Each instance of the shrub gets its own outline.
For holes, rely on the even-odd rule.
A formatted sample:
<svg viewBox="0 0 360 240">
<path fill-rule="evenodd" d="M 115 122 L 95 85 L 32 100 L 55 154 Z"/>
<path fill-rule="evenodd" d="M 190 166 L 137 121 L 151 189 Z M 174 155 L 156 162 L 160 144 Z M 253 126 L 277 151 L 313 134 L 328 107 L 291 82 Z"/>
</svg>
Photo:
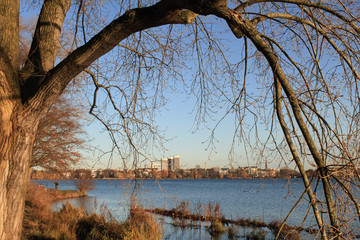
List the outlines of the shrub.
<svg viewBox="0 0 360 240">
<path fill-rule="evenodd" d="M 81 193 L 85 195 L 87 191 L 92 190 L 95 188 L 95 183 L 93 179 L 85 178 L 83 179 L 79 179 L 73 180 L 73 182 L 75 186 Z"/>
<path fill-rule="evenodd" d="M 141 240 L 146 240 L 150 239 L 155 240 L 161 240 L 162 232 L 162 228 L 153 217 L 146 213 L 143 209 L 134 207 L 131 210 L 131 218 L 125 222 L 124 227 L 124 240 L 130 240 L 134 239 Z"/>
<path fill-rule="evenodd" d="M 68 237 L 70 239 L 75 239 L 76 237 L 75 230 L 76 232 L 76 225 L 79 220 L 85 216 L 84 212 L 81 208 L 77 208 L 72 205 L 69 203 L 65 203 L 62 207 L 59 212 L 54 212 L 53 215 L 50 228 L 51 227 L 56 233 L 57 231 L 56 235 L 64 235 Z"/>
<path fill-rule="evenodd" d="M 215 236 L 223 233 L 226 232 L 227 229 L 223 225 L 220 221 L 216 220 L 214 221 L 212 221 L 210 227 L 209 226 L 209 231 L 212 236 Z"/>
<path fill-rule="evenodd" d="M 51 200 L 47 194 L 44 188 L 40 188 L 38 184 L 31 184 L 28 188 L 28 192 L 26 196 L 25 203 L 25 209 L 23 222 L 23 226 L 24 232 L 26 232 L 28 236 L 40 234 L 43 230 L 43 229 L 47 227 L 47 223 L 51 220 Z M 25 238 L 26 236 L 22 237 Z"/>
<path fill-rule="evenodd" d="M 266 238 L 266 234 L 264 230 L 260 229 L 254 229 L 251 233 L 246 235 L 246 240 L 265 240 Z"/>
<path fill-rule="evenodd" d="M 228 239 L 234 239 L 234 238 L 236 234 L 234 228 L 231 226 L 229 226 L 227 231 L 228 237 Z"/>
<path fill-rule="evenodd" d="M 281 230 L 281 232 L 280 229 L 281 225 L 282 224 L 278 221 L 272 221 L 269 226 L 271 230 L 275 236 L 279 235 L 279 239 L 286 240 L 300 240 L 301 238 L 298 232 L 292 227 L 285 224 Z M 280 232 L 279 234 L 279 230 Z"/>
<path fill-rule="evenodd" d="M 90 240 L 102 240 L 119 239 L 123 239 L 123 231 L 124 233 L 123 225 L 113 220 L 107 221 L 104 216 L 100 216 L 96 214 L 92 214 L 92 215 L 84 217 L 77 222 L 76 227 L 76 238 L 85 240 L 89 239 Z"/>
</svg>

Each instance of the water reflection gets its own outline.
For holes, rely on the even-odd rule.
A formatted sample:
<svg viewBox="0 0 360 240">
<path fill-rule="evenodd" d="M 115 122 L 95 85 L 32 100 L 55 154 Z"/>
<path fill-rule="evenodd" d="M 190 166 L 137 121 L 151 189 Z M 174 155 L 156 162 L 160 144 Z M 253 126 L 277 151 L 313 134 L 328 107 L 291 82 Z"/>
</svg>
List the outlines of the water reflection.
<svg viewBox="0 0 360 240">
<path fill-rule="evenodd" d="M 85 197 L 74 198 L 72 199 L 60 200 L 53 203 L 52 208 L 55 212 L 56 211 L 60 210 L 65 203 L 69 203 L 74 206 L 77 207 L 79 207 L 89 212 L 97 208 L 96 197 L 92 196 L 83 196 Z"/>
</svg>

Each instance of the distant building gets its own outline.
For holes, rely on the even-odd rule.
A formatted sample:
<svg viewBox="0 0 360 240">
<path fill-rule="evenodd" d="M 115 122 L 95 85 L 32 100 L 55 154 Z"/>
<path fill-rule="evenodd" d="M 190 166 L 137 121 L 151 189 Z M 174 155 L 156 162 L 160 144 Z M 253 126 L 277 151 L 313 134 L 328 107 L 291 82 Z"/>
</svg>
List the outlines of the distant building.
<svg viewBox="0 0 360 240">
<path fill-rule="evenodd" d="M 243 169 L 248 172 L 248 173 L 250 177 L 258 177 L 258 167 L 256 166 L 250 166 L 248 167 L 244 167 Z"/>
<path fill-rule="evenodd" d="M 152 163 L 151 165 L 151 169 L 159 171 L 160 169 L 161 171 L 161 164 L 159 163 Z"/>
<path fill-rule="evenodd" d="M 180 169 L 180 156 L 174 156 L 173 159 L 174 166 L 174 170 Z"/>
<path fill-rule="evenodd" d="M 174 157 L 162 158 L 160 161 L 161 166 L 161 170 L 165 170 L 174 171 L 178 169 L 180 169 L 180 156 L 172 156 Z"/>
<path fill-rule="evenodd" d="M 172 157 L 168 157 L 168 170 L 174 171 L 175 170 L 174 163 L 174 158 Z"/>
<path fill-rule="evenodd" d="M 96 178 L 97 176 L 97 171 L 93 169 L 91 171 L 91 178 Z"/>
<path fill-rule="evenodd" d="M 150 162 L 152 163 L 148 164 L 145 164 L 145 167 L 143 168 L 150 170 L 155 170 L 160 171 L 161 169 L 161 163 Z"/>
<path fill-rule="evenodd" d="M 229 168 L 221 168 L 220 170 L 220 174 L 227 175 L 229 174 Z"/>
<path fill-rule="evenodd" d="M 162 171 L 165 170 L 167 171 L 168 169 L 168 159 L 166 158 L 162 158 L 161 161 L 160 165 L 161 163 L 161 169 Z"/>
</svg>

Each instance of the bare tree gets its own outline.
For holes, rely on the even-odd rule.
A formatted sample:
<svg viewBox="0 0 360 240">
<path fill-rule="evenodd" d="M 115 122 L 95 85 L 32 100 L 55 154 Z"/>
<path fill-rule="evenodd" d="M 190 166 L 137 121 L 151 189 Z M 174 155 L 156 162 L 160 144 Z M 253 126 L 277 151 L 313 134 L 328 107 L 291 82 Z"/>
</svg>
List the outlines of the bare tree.
<svg viewBox="0 0 360 240">
<path fill-rule="evenodd" d="M 31 167 L 40 167 L 53 172 L 63 172 L 74 166 L 80 161 L 82 156 L 81 153 L 85 147 L 85 133 L 83 129 L 83 123 L 81 122 L 84 114 L 82 109 L 65 96 L 62 95 L 49 109 L 44 116 L 40 119 L 37 132 L 35 138 L 32 155 Z"/>
<path fill-rule="evenodd" d="M 110 20 L 103 14 L 105 3 L 101 1 L 87 1 L 47 0 L 41 4 L 41 9 L 29 52 L 24 64 L 20 66 L 19 39 L 19 1 L 8 1 L 0 0 L 0 140 L 0 239 L 20 239 L 25 187 L 28 183 L 32 148 L 39 121 L 72 80 L 84 70 L 88 73 L 95 85 L 94 96 L 90 112 L 104 123 L 114 141 L 114 147 L 125 160 L 132 155 L 135 162 L 150 147 L 147 143 L 161 141 L 152 122 L 156 105 L 164 103 L 163 90 L 169 87 L 177 88 L 179 83 L 185 80 L 181 72 L 182 68 L 195 69 L 190 91 L 198 94 L 198 109 L 196 113 L 199 120 L 208 119 L 215 107 L 227 110 L 224 117 L 232 113 L 237 117 L 236 136 L 248 143 L 251 150 L 259 151 L 260 160 L 269 147 L 275 149 L 288 162 L 289 151 L 303 178 L 304 186 L 323 239 L 327 239 L 328 229 L 336 240 L 353 233 L 345 228 L 348 208 L 344 208 L 343 202 L 349 202 L 359 217 L 359 205 L 353 193 L 359 179 L 358 170 L 357 123 L 356 118 L 359 108 L 358 75 L 359 59 L 359 7 L 356 1 L 255 0 L 228 2 L 224 0 L 194 1 L 163 0 L 156 3 L 149 1 L 122 1 L 109 3 L 120 12 Z M 224 19 L 234 35 L 240 39 L 237 43 L 243 45 L 242 60 L 234 64 L 229 61 L 221 42 L 212 32 L 209 22 Z M 304 161 L 316 167 L 323 193 L 317 196 L 304 170 Z M 73 44 L 67 46 L 68 54 L 59 56 L 58 49 L 68 36 L 72 36 Z M 270 128 L 268 137 L 260 136 L 257 125 L 264 121 Z M 350 180 L 334 174 L 345 169 L 351 169 L 355 176 Z M 256 80 L 262 94 L 252 93 L 247 84 Z M 284 134 L 284 139 L 277 137 L 275 129 L 280 129 Z M 320 210 L 327 213 L 329 223 L 319 214 Z M 106 55 L 114 64 L 109 66 L 106 58 L 99 58 Z M 253 123 L 247 123 L 249 115 L 253 117 Z M 100 101 L 100 95 L 105 96 L 103 106 Z M 114 75 L 105 74 L 110 67 Z M 181 49 L 181 44 L 192 47 Z"/>
</svg>

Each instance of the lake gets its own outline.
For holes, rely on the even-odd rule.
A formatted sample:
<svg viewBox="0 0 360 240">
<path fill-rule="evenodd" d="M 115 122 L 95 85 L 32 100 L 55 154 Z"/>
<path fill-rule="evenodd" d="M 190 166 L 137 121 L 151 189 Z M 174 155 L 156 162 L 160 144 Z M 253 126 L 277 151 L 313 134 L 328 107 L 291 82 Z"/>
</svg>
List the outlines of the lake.
<svg viewBox="0 0 360 240">
<path fill-rule="evenodd" d="M 269 223 L 273 220 L 279 220 L 284 219 L 303 191 L 303 187 L 301 179 L 182 179 L 170 180 L 172 179 L 160 180 L 124 180 L 113 179 L 109 180 L 95 180 L 96 186 L 94 190 L 88 191 L 88 197 L 70 200 L 71 203 L 78 206 L 81 205 L 99 212 L 101 208 L 107 208 L 116 219 L 120 220 L 124 220 L 128 217 L 131 196 L 136 196 L 136 199 L 146 208 L 154 208 L 156 207 L 170 209 L 175 208 L 182 200 L 189 201 L 189 208 L 194 209 L 199 202 L 207 206 L 210 200 L 212 204 L 218 203 L 221 211 L 225 217 L 230 219 L 245 218 L 257 219 Z M 195 230 L 179 231 L 172 226 L 171 219 L 164 219 L 164 239 L 212 239 L 205 229 Z M 287 222 L 287 224 L 294 226 L 300 225 L 304 220 L 304 216 L 308 209 L 307 198 L 305 197 L 293 213 Z M 75 189 L 71 181 L 59 181 L 59 189 Z M 305 221 L 305 227 L 311 225 L 316 226 L 311 211 Z M 54 188 L 54 181 L 46 180 L 36 181 L 47 187 Z M 243 239 L 242 236 L 253 229 L 241 228 L 237 239 Z M 54 203 L 54 209 L 60 209 L 62 202 Z"/>
</svg>

